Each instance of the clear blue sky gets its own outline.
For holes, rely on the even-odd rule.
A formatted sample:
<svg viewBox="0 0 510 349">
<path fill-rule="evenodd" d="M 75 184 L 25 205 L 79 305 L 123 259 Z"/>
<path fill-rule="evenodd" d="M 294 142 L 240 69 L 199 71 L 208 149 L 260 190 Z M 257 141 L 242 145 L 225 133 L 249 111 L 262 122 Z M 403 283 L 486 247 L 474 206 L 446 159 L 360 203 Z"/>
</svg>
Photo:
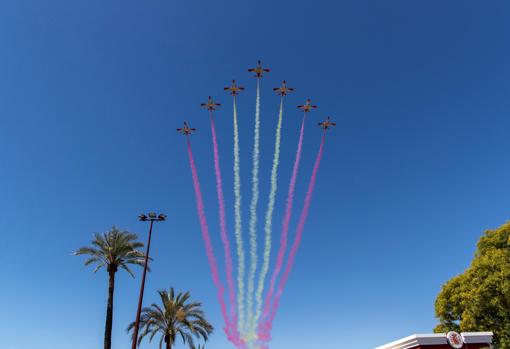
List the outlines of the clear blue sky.
<svg viewBox="0 0 510 349">
<path fill-rule="evenodd" d="M 217 119 L 230 225 L 232 229 L 231 114 L 230 100 L 221 89 L 234 77 L 247 87 L 239 106 L 244 187 L 248 190 L 255 82 L 246 71 L 259 57 L 274 70 L 263 80 L 262 113 L 262 208 L 265 204 L 278 99 L 270 89 L 286 78 L 297 92 L 287 100 L 283 134 L 280 188 L 274 222 L 279 227 L 301 117 L 293 107 L 309 96 L 321 106 L 308 122 L 296 204 L 299 209 L 321 133 L 313 124 L 323 116 L 331 114 L 339 124 L 329 137 L 303 242 L 274 326 L 272 349 L 339 348 L 370 348 L 411 333 L 430 332 L 435 324 L 433 302 L 443 282 L 463 271 L 470 261 L 482 230 L 500 225 L 510 218 L 509 155 L 510 93 L 508 1 L 366 1 L 259 1 L 5 0 L 0 3 L 0 229 L 2 236 L 2 265 L 0 334 L 3 348 L 86 349 L 102 347 L 107 285 L 106 273 L 93 274 L 71 252 L 114 224 L 146 237 L 146 225 L 136 221 L 137 214 L 153 209 L 167 213 L 169 221 L 156 226 L 153 249 L 154 265 L 147 283 L 146 303 L 156 299 L 154 291 L 171 285 L 188 291 L 203 304 L 217 330 L 210 342 L 209 349 L 231 348 L 221 330 L 221 320 L 200 234 L 184 140 L 173 131 L 185 118 L 200 130 L 193 140 L 211 228 L 218 254 L 219 242 L 208 115 L 197 107 L 210 94 L 225 104 Z M 122 273 L 118 275 L 113 342 L 113 349 L 127 348 L 130 342 L 124 328 L 134 317 L 139 282 Z"/>
</svg>

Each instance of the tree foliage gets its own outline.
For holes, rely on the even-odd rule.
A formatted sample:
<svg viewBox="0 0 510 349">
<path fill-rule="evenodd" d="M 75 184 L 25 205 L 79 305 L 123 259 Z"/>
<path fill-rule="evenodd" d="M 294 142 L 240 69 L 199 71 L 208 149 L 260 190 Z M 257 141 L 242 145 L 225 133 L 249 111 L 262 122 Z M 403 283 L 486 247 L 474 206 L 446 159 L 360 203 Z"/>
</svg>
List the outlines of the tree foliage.
<svg viewBox="0 0 510 349">
<path fill-rule="evenodd" d="M 138 345 L 142 341 L 144 337 L 149 336 L 149 342 L 157 335 L 160 334 L 159 348 L 161 349 L 164 342 L 166 349 L 171 349 L 178 338 L 191 349 L 199 349 L 204 347 L 194 345 L 197 338 L 206 341 L 213 330 L 213 327 L 205 318 L 199 302 L 189 302 L 190 296 L 190 292 L 176 294 L 172 287 L 169 291 L 163 290 L 158 291 L 161 301 L 161 306 L 154 303 L 149 307 L 143 308 L 140 320 L 140 326 L 141 332 L 138 339 Z M 127 328 L 128 332 L 133 330 L 135 323 L 131 323 Z"/>
<path fill-rule="evenodd" d="M 435 307 L 436 316 L 440 322 L 433 331 L 438 332 L 446 332 L 451 330 L 468 332 L 473 331 L 494 331 L 494 346 L 499 349 L 510 349 L 510 221 L 497 229 L 486 231 L 477 244 L 477 250 L 470 266 L 461 274 L 448 281 L 442 288 L 436 300 Z"/>
<path fill-rule="evenodd" d="M 141 242 L 137 241 L 138 238 L 136 234 L 125 231 L 120 231 L 117 227 L 113 226 L 111 230 L 102 234 L 94 234 L 94 238 L 91 246 L 81 247 L 73 255 L 86 255 L 90 256 L 83 262 L 87 266 L 93 264 L 97 265 L 93 273 L 105 267 L 108 273 L 115 272 L 120 268 L 126 271 L 133 277 L 135 276 L 129 266 L 131 264 L 142 266 L 144 265 L 144 253 L 139 250 L 145 245 Z"/>
<path fill-rule="evenodd" d="M 84 265 L 95 265 L 94 273 L 104 267 L 107 272 L 109 281 L 106 318 L 105 325 L 104 349 L 111 349 L 111 342 L 113 318 L 114 295 L 115 283 L 115 275 L 119 268 L 124 270 L 134 277 L 134 274 L 128 265 L 144 265 L 144 253 L 139 250 L 144 246 L 142 242 L 137 241 L 137 235 L 126 231 L 121 231 L 114 226 L 110 230 L 102 234 L 95 234 L 90 246 L 82 247 L 77 250 L 73 255 L 87 255 Z"/>
</svg>

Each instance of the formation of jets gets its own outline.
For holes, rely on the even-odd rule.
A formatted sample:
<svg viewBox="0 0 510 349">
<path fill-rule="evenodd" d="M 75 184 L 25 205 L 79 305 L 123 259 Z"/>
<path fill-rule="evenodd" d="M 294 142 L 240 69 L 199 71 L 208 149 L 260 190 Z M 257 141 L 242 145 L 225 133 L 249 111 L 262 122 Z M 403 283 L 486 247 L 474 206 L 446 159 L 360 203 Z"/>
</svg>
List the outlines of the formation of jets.
<svg viewBox="0 0 510 349">
<path fill-rule="evenodd" d="M 235 97 L 244 90 L 244 87 L 237 85 L 236 80 L 232 80 L 232 84 L 230 86 L 224 87 L 224 90 L 229 92 L 229 94 Z M 287 82 L 283 79 L 282 85 L 273 89 L 277 94 L 283 97 L 294 91 L 295 88 L 287 87 Z M 258 60 L 256 67 L 248 69 L 249 72 L 255 73 L 254 77 L 259 78 L 263 77 L 263 74 L 271 71 L 267 68 L 263 68 L 260 60 Z M 204 108 L 210 111 L 217 110 L 221 104 L 214 102 L 209 95 L 207 102 L 199 104 Z M 309 97 L 305 102 L 305 104 L 297 106 L 300 109 L 305 113 L 307 113 L 313 110 L 317 109 L 317 105 L 312 105 Z M 196 130 L 196 128 L 191 128 L 185 121 L 182 128 L 177 128 L 177 131 L 186 136 L 193 134 Z M 336 123 L 332 122 L 328 116 L 324 121 L 318 123 L 319 127 L 326 131 L 332 127 L 336 126 Z"/>
</svg>

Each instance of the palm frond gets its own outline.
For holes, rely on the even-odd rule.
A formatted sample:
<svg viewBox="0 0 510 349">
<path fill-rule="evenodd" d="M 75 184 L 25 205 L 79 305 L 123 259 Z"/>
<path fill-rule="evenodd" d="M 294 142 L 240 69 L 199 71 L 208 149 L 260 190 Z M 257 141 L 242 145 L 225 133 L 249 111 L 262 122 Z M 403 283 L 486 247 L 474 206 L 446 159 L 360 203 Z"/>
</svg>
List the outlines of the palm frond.
<svg viewBox="0 0 510 349">
<path fill-rule="evenodd" d="M 98 272 L 96 271 L 98 271 L 103 267 L 106 265 L 102 263 L 100 265 L 99 263 L 93 271 L 94 274 Z"/>
<path fill-rule="evenodd" d="M 128 268 L 126 264 L 123 263 L 119 266 L 127 272 L 134 278 L 135 276 L 131 269 L 129 267 Z"/>
<path fill-rule="evenodd" d="M 93 263 L 98 262 L 102 262 L 100 258 L 95 256 L 88 258 L 84 263 L 85 266 L 87 266 Z"/>
<path fill-rule="evenodd" d="M 187 344 L 190 349 L 194 349 L 195 345 L 195 342 L 193 338 L 190 333 L 185 333 L 185 336 L 187 340 Z"/>
</svg>

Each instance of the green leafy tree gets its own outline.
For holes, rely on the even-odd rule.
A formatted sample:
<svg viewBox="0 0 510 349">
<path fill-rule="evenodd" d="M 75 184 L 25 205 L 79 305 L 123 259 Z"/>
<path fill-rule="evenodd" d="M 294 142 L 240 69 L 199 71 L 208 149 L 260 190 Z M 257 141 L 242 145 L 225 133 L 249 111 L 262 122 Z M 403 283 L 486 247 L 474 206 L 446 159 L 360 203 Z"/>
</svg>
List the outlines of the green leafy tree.
<svg viewBox="0 0 510 349">
<path fill-rule="evenodd" d="M 195 340 L 200 339 L 206 341 L 213 330 L 213 326 L 205 319 L 204 314 L 201 308 L 202 304 L 198 302 L 189 302 L 190 298 L 190 292 L 176 294 L 172 287 L 169 291 L 163 290 L 158 291 L 161 301 L 161 306 L 154 303 L 149 307 L 143 308 L 140 320 L 140 327 L 141 331 L 138 341 L 138 346 L 147 335 L 150 342 L 158 333 L 161 337 L 159 343 L 159 349 L 165 342 L 165 349 L 170 349 L 174 346 L 176 339 L 180 337 L 183 343 L 191 349 L 198 349 L 203 347 L 195 347 Z M 132 331 L 134 327 L 134 322 L 128 326 L 127 331 Z"/>
<path fill-rule="evenodd" d="M 448 281 L 442 288 L 435 302 L 435 308 L 436 316 L 440 322 L 435 328 L 435 332 L 446 332 L 450 330 L 461 331 L 494 331 L 494 346 L 499 349 L 510 349 L 510 221 L 497 229 L 486 231 L 477 244 L 477 250 L 470 266 L 461 274 Z"/>
<path fill-rule="evenodd" d="M 95 234 L 90 246 L 79 248 L 73 255 L 87 255 L 88 257 L 84 263 L 87 266 L 92 264 L 96 266 L 94 273 L 104 267 L 108 274 L 109 280 L 104 342 L 104 349 L 111 349 L 111 338 L 113 319 L 113 304 L 116 272 L 120 269 L 126 270 L 133 278 L 134 274 L 128 265 L 135 265 L 144 266 L 144 253 L 138 250 L 144 246 L 142 242 L 137 241 L 138 238 L 136 234 L 125 231 L 120 231 L 114 226 L 108 232 L 101 234 Z"/>
</svg>

